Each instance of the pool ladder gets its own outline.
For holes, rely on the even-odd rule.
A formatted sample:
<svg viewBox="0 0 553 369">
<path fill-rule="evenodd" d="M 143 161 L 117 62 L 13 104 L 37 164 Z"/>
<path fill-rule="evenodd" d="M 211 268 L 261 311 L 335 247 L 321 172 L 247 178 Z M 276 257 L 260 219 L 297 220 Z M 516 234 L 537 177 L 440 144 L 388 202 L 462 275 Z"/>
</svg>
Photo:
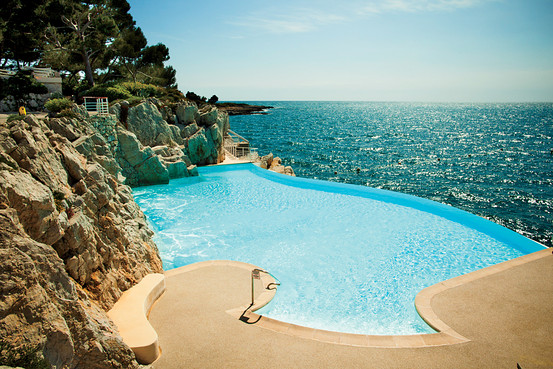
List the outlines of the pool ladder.
<svg viewBox="0 0 553 369">
<path fill-rule="evenodd" d="M 280 285 L 280 281 L 275 276 L 268 272 L 262 269 L 256 268 L 252 270 L 251 275 L 251 304 L 250 308 L 254 307 L 255 299 L 255 287 L 254 280 L 256 279 L 261 280 L 260 273 L 264 273 L 269 275 L 275 280 L 279 282 L 272 282 L 268 284 L 265 288 L 268 289 L 274 289 L 275 287 Z"/>
</svg>

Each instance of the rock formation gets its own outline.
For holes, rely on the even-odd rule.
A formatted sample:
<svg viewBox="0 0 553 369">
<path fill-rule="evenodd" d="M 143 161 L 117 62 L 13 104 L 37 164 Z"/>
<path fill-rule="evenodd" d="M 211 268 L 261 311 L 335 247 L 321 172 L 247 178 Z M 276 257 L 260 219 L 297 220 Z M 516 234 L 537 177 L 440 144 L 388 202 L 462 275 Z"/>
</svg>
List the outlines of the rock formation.
<svg viewBox="0 0 553 369">
<path fill-rule="evenodd" d="M 167 183 L 169 179 L 193 175 L 197 173 L 195 167 L 199 165 L 216 164 L 224 160 L 223 140 L 229 129 L 229 121 L 228 114 L 220 111 L 213 106 L 207 105 L 200 110 L 195 103 L 184 100 L 172 107 L 164 105 L 155 99 L 149 99 L 133 107 L 128 108 L 128 118 L 118 127 L 119 147 L 114 154 L 122 169 L 122 173 L 127 179 L 126 184 L 133 186 L 157 183 Z M 112 113 L 122 120 L 123 104 L 115 104 L 111 109 Z M 129 157 L 129 152 L 133 153 L 134 157 Z M 166 174 L 161 168 L 166 167 Z M 168 121 L 175 122 L 169 125 Z"/>
<path fill-rule="evenodd" d="M 40 121 L 33 116 L 0 125 L 0 359 L 7 355 L 6 351 L 20 353 L 29 349 L 36 350 L 50 365 L 60 368 L 139 368 L 131 350 L 124 344 L 115 327 L 106 314 L 123 292 L 141 280 L 146 274 L 162 271 L 161 260 L 144 216 L 133 198 L 130 186 L 166 183 L 171 179 L 198 174 L 196 165 L 215 164 L 224 160 L 223 140 L 229 129 L 229 115 L 207 104 L 200 110 L 194 102 L 183 101 L 173 106 L 164 105 L 155 99 L 150 99 L 133 107 L 124 102 L 111 107 L 112 116 L 91 117 L 82 109 L 74 108 L 78 118 L 53 118 Z M 282 166 L 280 160 L 271 156 L 265 160 L 265 167 L 288 174 L 292 168 Z"/>
<path fill-rule="evenodd" d="M 105 139 L 93 127 L 78 119 L 52 119 L 42 122 L 31 115 L 23 120 L 0 125 L 0 286 L 2 298 L 0 302 L 0 341 L 16 350 L 21 347 L 38 347 L 49 363 L 58 367 L 117 368 L 137 367 L 134 355 L 121 340 L 115 328 L 105 314 L 122 293 L 149 273 L 162 271 L 160 258 L 143 214 L 133 199 L 130 188 L 117 180 L 120 170 Z"/>
<path fill-rule="evenodd" d="M 282 166 L 282 160 L 278 157 L 273 157 L 273 153 L 268 153 L 270 154 L 264 156 L 260 158 L 260 167 L 264 169 L 268 169 L 274 171 L 278 173 L 284 174 L 292 176 L 296 176 L 291 166 Z"/>
</svg>

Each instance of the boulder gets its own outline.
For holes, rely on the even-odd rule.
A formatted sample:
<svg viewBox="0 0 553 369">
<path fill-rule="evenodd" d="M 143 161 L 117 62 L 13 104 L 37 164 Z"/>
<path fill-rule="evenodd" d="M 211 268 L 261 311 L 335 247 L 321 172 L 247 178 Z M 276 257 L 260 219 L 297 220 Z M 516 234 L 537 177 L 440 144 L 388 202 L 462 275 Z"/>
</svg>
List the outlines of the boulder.
<svg viewBox="0 0 553 369">
<path fill-rule="evenodd" d="M 200 115 L 196 103 L 189 101 L 184 100 L 179 103 L 180 104 L 176 107 L 175 112 L 178 122 L 183 125 L 187 125 L 198 122 Z"/>
<path fill-rule="evenodd" d="M 50 246 L 36 241 L 28 236 L 18 221 L 17 211 L 13 209 L 2 209 L 0 213 L 0 292 L 0 337 L 13 352 L 37 350 L 45 362 L 53 367 L 122 368 L 139 368 L 131 350 L 123 342 L 116 329 L 99 306 L 90 300 L 85 292 L 66 272 L 64 263 Z"/>
<path fill-rule="evenodd" d="M 190 160 L 193 164 L 200 165 L 211 164 L 212 162 L 213 151 L 216 150 L 211 139 L 208 140 L 205 133 L 205 131 L 202 127 L 198 132 L 188 139 L 188 151 Z"/>
<path fill-rule="evenodd" d="M 196 123 L 193 123 L 189 125 L 182 128 L 182 136 L 185 138 L 189 138 L 199 131 L 199 129 L 200 129 Z"/>
<path fill-rule="evenodd" d="M 134 134 L 119 127 L 117 132 L 119 145 L 116 156 L 117 161 L 122 169 L 122 175 L 126 177 L 125 184 L 132 186 L 136 186 L 165 183 L 169 183 L 169 172 L 158 155 L 149 147 L 144 148 L 140 142 Z"/>
<path fill-rule="evenodd" d="M 131 132 L 135 134 L 138 139 L 143 145 L 148 146 L 166 145 L 176 142 L 177 138 L 174 136 L 173 132 L 168 123 L 164 120 L 162 115 L 154 103 L 147 101 L 129 109 L 127 121 L 127 129 Z"/>
<path fill-rule="evenodd" d="M 270 153 L 269 154 L 262 157 L 261 156 L 260 163 L 260 167 L 264 169 L 269 169 L 271 166 L 273 159 L 273 155 L 274 154 Z"/>
</svg>

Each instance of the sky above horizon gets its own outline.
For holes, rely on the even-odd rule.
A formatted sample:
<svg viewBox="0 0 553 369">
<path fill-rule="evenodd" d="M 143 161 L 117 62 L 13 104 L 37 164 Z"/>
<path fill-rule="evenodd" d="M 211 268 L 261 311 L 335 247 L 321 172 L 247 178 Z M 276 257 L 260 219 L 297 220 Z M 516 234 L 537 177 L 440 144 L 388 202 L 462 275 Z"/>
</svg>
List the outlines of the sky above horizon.
<svg viewBox="0 0 553 369">
<path fill-rule="evenodd" d="M 171 59 L 168 63 L 176 69 L 179 89 L 208 97 L 215 94 L 223 101 L 302 100 L 421 101 L 444 102 L 516 102 L 553 101 L 553 0 L 283 0 L 279 1 L 251 0 L 208 0 L 198 1 L 160 0 L 156 1 L 130 0 L 131 13 L 151 45 L 161 42 L 169 47 Z"/>
</svg>

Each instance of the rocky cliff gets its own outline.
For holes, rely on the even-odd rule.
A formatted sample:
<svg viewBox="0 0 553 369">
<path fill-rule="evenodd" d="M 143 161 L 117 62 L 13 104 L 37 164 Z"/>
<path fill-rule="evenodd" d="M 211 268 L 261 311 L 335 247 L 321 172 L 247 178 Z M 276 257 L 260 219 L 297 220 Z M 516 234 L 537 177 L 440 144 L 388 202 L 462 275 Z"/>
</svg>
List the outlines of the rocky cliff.
<svg viewBox="0 0 553 369">
<path fill-rule="evenodd" d="M 216 164 L 224 160 L 223 140 L 229 129 L 229 121 L 228 114 L 220 111 L 213 106 L 207 105 L 200 110 L 194 102 L 183 101 L 171 107 L 163 105 L 157 99 L 149 99 L 136 106 L 130 108 L 123 103 L 114 105 L 110 111 L 122 122 L 116 134 L 119 139 L 119 147 L 115 154 L 118 162 L 122 169 L 122 173 L 126 178 L 126 184 L 133 186 L 157 183 L 167 183 L 170 179 L 198 174 L 194 167 L 198 165 Z"/>
<path fill-rule="evenodd" d="M 0 125 L 0 349 L 0 357 L 17 357 L 35 349 L 51 366 L 62 368 L 131 368 L 139 366 L 132 352 L 122 341 L 116 329 L 106 314 L 121 294 L 149 273 L 162 271 L 161 261 L 151 231 L 128 186 L 168 182 L 172 178 L 197 174 L 196 165 L 216 163 L 224 158 L 222 144 L 228 125 L 228 115 L 210 106 L 200 111 L 194 103 L 184 102 L 169 108 L 151 100 L 130 108 L 121 104 L 113 107 L 114 116 L 100 117 L 87 117 L 85 112 L 75 109 L 82 117 L 39 120 L 33 116 Z"/>
</svg>

